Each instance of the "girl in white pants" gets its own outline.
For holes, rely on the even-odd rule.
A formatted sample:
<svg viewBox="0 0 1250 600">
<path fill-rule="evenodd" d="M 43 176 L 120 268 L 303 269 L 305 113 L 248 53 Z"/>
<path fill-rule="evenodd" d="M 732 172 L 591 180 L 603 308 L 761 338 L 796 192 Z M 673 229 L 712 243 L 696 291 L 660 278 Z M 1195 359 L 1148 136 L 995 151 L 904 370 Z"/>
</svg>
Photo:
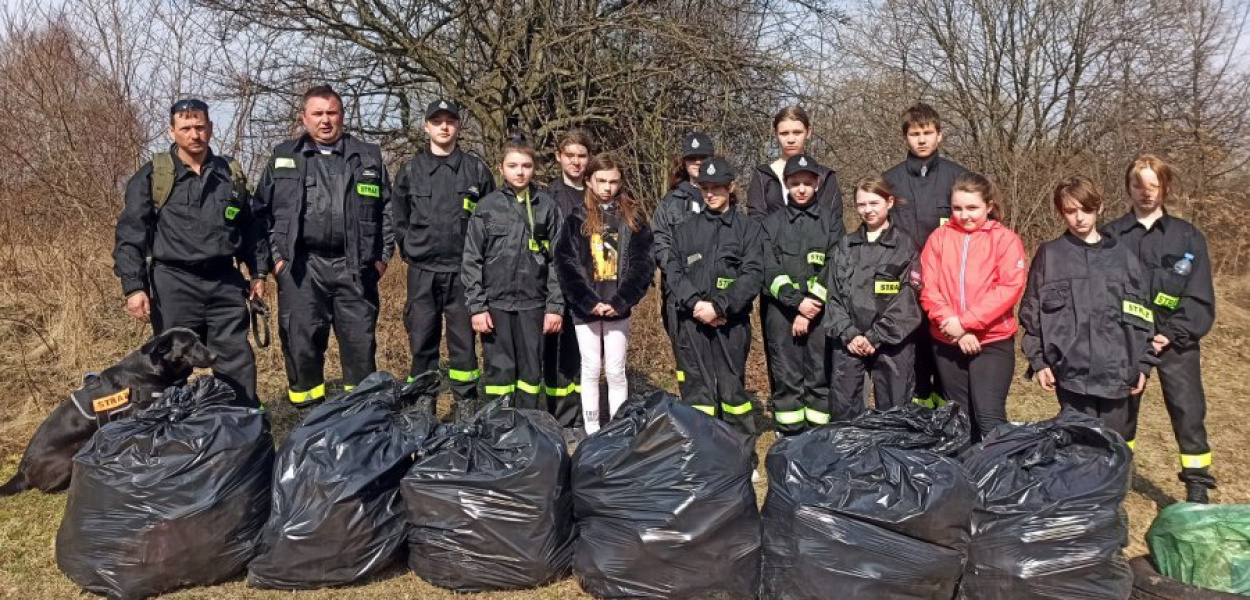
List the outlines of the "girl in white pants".
<svg viewBox="0 0 1250 600">
<path fill-rule="evenodd" d="M 613 416 L 628 396 L 626 368 L 630 312 L 645 294 L 653 278 L 654 266 L 651 256 L 652 235 L 642 210 L 624 188 L 621 167 L 611 155 L 601 154 L 592 158 L 585 171 L 585 196 L 583 205 L 568 217 L 555 247 L 556 266 L 566 303 L 572 314 L 581 356 L 581 404 L 587 434 L 594 434 L 601 427 L 600 380 L 605 370 L 608 386 L 608 417 Z"/>
</svg>

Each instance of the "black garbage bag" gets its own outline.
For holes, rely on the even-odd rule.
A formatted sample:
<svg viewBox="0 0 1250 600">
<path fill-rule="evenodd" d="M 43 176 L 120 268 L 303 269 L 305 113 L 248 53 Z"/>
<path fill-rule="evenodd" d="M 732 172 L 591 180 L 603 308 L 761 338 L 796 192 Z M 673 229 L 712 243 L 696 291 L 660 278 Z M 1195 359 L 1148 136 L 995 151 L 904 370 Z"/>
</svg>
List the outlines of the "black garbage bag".
<svg viewBox="0 0 1250 600">
<path fill-rule="evenodd" d="M 491 403 L 463 426 L 444 425 L 424 443 L 418 460 L 402 480 L 401 488 L 409 516 L 409 566 L 419 577 L 435 585 L 463 592 L 532 588 L 562 578 L 569 572 L 574 535 L 568 454 L 559 423 L 546 412 L 509 408 L 504 400 Z"/>
<path fill-rule="evenodd" d="M 1132 592 L 1132 574 L 1120 551 L 1127 538 L 1126 523 L 1119 512 L 1131 481 L 1131 452 L 1120 436 L 1093 418 L 1066 410 L 1054 420 L 1018 425 L 1004 425 L 994 429 L 982 443 L 969 450 L 964 457 L 965 466 L 978 486 L 980 499 L 973 515 L 973 534 L 968 564 L 961 583 L 959 597 L 966 600 L 1127 600 Z"/>
<path fill-rule="evenodd" d="M 64 517 L 57 535 L 56 556 L 59 569 L 85 590 L 121 599 L 146 598 L 182 587 L 214 584 L 241 574 L 254 553 L 256 543 L 267 516 L 274 448 L 266 417 L 261 409 L 238 405 L 230 385 L 211 377 L 202 377 L 183 387 L 168 388 L 160 401 L 129 419 L 104 424 L 75 458 Z"/>
<path fill-rule="evenodd" d="M 657 393 L 628 401 L 611 423 L 581 443 L 574 457 L 573 474 L 574 500 L 579 532 L 573 568 L 585 592 L 600 598 L 727 599 L 755 599 L 760 571 L 760 520 L 751 478 L 755 452 L 750 438 L 684 404 L 671 395 Z"/>
<path fill-rule="evenodd" d="M 773 600 L 820 600 L 833 597 L 890 600 L 949 600 L 954 596 L 966 557 L 976 490 L 955 455 L 970 445 L 970 420 L 955 404 L 932 410 L 910 405 L 881 412 L 869 411 L 848 422 L 838 422 L 773 444 L 766 458 L 769 488 L 763 510 L 763 577 L 761 597 Z"/>
<path fill-rule="evenodd" d="M 256 557 L 248 567 L 248 582 L 255 587 L 283 589 L 305 589 L 347 584 L 367 577 L 391 565 L 406 548 L 407 519 L 399 489 L 401 479 L 415 461 L 415 454 L 434 426 L 431 406 L 437 394 L 440 376 L 435 372 L 425 374 L 406 387 L 387 373 L 372 373 L 351 392 L 314 408 L 280 446 L 274 473 L 271 510 Z"/>
</svg>

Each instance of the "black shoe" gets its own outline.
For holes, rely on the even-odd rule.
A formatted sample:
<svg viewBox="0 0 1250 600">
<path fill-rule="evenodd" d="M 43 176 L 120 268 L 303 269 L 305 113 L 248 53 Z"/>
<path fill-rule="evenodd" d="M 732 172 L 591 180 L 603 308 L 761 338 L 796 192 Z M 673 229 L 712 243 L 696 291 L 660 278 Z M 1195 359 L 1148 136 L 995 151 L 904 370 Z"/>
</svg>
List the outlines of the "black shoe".
<svg viewBox="0 0 1250 600">
<path fill-rule="evenodd" d="M 1209 489 L 1205 484 L 1194 482 L 1190 482 L 1186 484 L 1186 502 L 1204 504 L 1209 504 Z"/>
</svg>

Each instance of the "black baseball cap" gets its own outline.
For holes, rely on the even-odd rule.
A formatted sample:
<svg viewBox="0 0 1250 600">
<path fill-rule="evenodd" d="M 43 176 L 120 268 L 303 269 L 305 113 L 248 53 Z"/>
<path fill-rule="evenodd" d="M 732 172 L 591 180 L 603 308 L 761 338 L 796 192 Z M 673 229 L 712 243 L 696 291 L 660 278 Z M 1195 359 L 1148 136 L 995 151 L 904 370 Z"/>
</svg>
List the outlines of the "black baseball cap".
<svg viewBox="0 0 1250 600">
<path fill-rule="evenodd" d="M 820 165 L 815 159 L 805 154 L 800 154 L 789 158 L 786 163 L 783 170 L 783 178 L 799 172 L 808 172 L 818 176 L 820 175 Z"/>
<path fill-rule="evenodd" d="M 682 157 L 685 158 L 696 156 L 711 156 L 715 154 L 714 146 L 710 137 L 700 132 L 692 132 L 683 137 L 682 148 Z"/>
<path fill-rule="evenodd" d="M 197 98 L 183 98 L 172 104 L 170 108 L 170 113 L 171 117 L 177 114 L 185 112 L 200 111 L 207 115 L 209 111 L 207 103 Z"/>
<path fill-rule="evenodd" d="M 727 184 L 733 182 L 735 175 L 734 169 L 730 163 L 722 157 L 712 157 L 701 164 L 698 175 L 695 178 L 695 183 L 722 184 Z"/>
<path fill-rule="evenodd" d="M 460 107 L 455 101 L 447 99 L 436 99 L 427 106 L 425 113 L 425 118 L 427 121 L 433 118 L 437 113 L 442 112 L 448 113 L 456 119 L 460 119 Z"/>
</svg>

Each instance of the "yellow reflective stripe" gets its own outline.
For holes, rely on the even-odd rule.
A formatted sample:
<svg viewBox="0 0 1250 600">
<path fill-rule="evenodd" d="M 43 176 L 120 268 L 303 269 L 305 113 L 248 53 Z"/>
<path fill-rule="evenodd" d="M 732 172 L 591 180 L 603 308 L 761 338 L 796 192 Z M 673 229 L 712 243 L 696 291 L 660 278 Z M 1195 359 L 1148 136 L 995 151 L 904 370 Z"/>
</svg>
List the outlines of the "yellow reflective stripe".
<svg viewBox="0 0 1250 600">
<path fill-rule="evenodd" d="M 345 384 L 343 390 L 344 388 L 344 391 L 348 392 L 352 391 L 355 387 L 354 385 L 347 385 Z"/>
<path fill-rule="evenodd" d="M 515 385 L 516 389 L 528 393 L 537 395 L 537 394 L 541 393 L 543 386 L 540 384 L 531 384 L 524 381 L 518 380 Z"/>
<path fill-rule="evenodd" d="M 544 385 L 543 387 L 547 395 L 553 397 L 565 397 L 580 390 L 577 385 L 572 383 L 567 386 L 562 388 L 556 387 L 551 387 Z"/>
<path fill-rule="evenodd" d="M 737 405 L 732 405 L 722 402 L 720 405 L 722 411 L 729 414 L 738 415 L 742 415 L 750 412 L 754 406 L 749 402 Z"/>
<path fill-rule="evenodd" d="M 461 370 L 449 368 L 448 371 L 448 376 L 450 380 L 460 382 L 476 382 L 480 377 L 481 373 L 479 369 L 469 370 Z M 410 377 L 409 382 L 413 381 L 415 377 Z"/>
<path fill-rule="evenodd" d="M 295 404 L 300 404 L 324 398 L 325 394 L 325 385 L 321 384 L 309 390 L 302 392 L 288 389 L 288 395 L 289 401 Z"/>
<path fill-rule="evenodd" d="M 774 412 L 774 419 L 779 424 L 786 425 L 790 425 L 803 422 L 805 419 L 805 410 L 802 408 L 792 411 L 780 411 Z"/>
<path fill-rule="evenodd" d="M 913 403 L 932 409 L 936 409 L 946 405 L 947 403 L 942 397 L 935 392 L 924 398 L 913 397 Z"/>
<path fill-rule="evenodd" d="M 1156 296 L 1154 300 L 1155 305 L 1166 308 L 1170 310 L 1174 310 L 1178 307 L 1180 298 L 1167 294 L 1163 292 L 1159 292 Z"/>
<path fill-rule="evenodd" d="M 686 378 L 685 373 L 684 371 L 680 370 L 676 371 L 676 378 L 678 382 L 685 382 Z"/>
<path fill-rule="evenodd" d="M 498 396 L 509 394 L 516 391 L 516 384 L 502 385 L 488 385 L 490 384 L 484 386 L 484 394 Z"/>
<path fill-rule="evenodd" d="M 794 282 L 790 276 L 783 274 L 776 277 L 772 282 L 769 289 L 770 293 L 773 297 L 778 297 L 781 288 L 788 285 L 795 286 Z M 718 288 L 719 286 L 719 280 L 718 282 Z"/>
<path fill-rule="evenodd" d="M 888 281 L 874 281 L 874 292 L 877 294 L 897 294 L 900 292 L 901 286 L 900 282 Z"/>
<path fill-rule="evenodd" d="M 808 289 L 811 294 L 815 296 L 823 302 L 827 301 L 827 289 L 817 281 L 815 276 L 808 281 Z"/>
<path fill-rule="evenodd" d="M 550 250 L 550 241 L 545 241 L 539 242 L 536 240 L 531 238 L 528 243 L 529 249 L 533 252 L 538 252 L 541 250 Z"/>
<path fill-rule="evenodd" d="M 715 416 L 715 407 L 708 405 L 700 405 L 696 404 L 691 407 L 710 416 Z"/>
<path fill-rule="evenodd" d="M 1128 440 L 1126 443 L 1130 449 L 1130 450 L 1135 452 L 1135 447 L 1136 441 L 1135 439 L 1133 440 Z"/>
<path fill-rule="evenodd" d="M 406 383 L 411 383 L 415 382 L 417 378 L 416 377 L 415 375 L 409 375 L 406 379 Z"/>
<path fill-rule="evenodd" d="M 806 257 L 809 264 L 823 266 L 826 260 L 826 254 L 822 252 L 814 251 L 808 253 Z"/>
<path fill-rule="evenodd" d="M 735 278 L 717 278 L 716 285 L 717 289 L 723 290 L 728 288 L 735 280 Z"/>
<path fill-rule="evenodd" d="M 475 212 L 477 205 L 477 203 L 469 198 L 470 197 L 465 197 L 463 201 L 463 209 L 471 213 Z"/>
<path fill-rule="evenodd" d="M 1212 462 L 1212 455 L 1210 452 L 1198 455 L 1191 455 L 1181 454 L 1180 457 L 1182 467 L 1194 469 L 1199 468 L 1205 468 L 1210 466 Z"/>
<path fill-rule="evenodd" d="M 815 410 L 809 407 L 805 411 L 807 420 L 811 423 L 819 425 L 829 424 L 831 418 L 830 414 Z"/>
<path fill-rule="evenodd" d="M 1145 321 L 1152 323 L 1154 322 L 1153 311 L 1140 304 L 1123 299 L 1122 303 L 1123 313 L 1137 317 Z"/>
</svg>

